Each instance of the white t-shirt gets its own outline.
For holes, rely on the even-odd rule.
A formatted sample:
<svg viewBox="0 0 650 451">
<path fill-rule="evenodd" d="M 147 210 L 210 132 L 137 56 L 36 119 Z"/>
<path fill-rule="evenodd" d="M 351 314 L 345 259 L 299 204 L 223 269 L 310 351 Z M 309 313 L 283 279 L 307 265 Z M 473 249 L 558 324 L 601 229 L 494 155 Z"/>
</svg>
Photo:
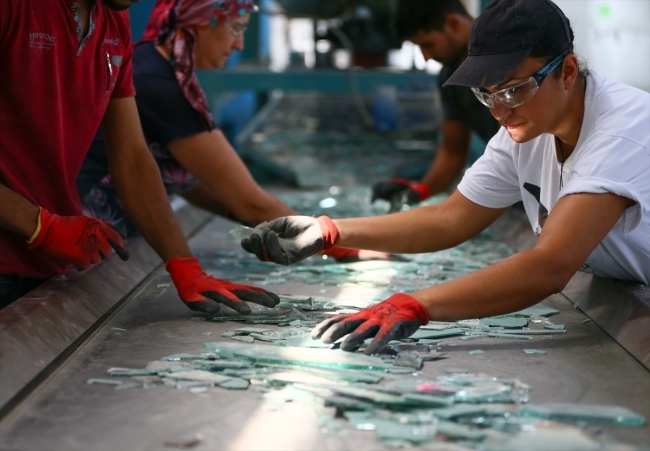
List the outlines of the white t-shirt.
<svg viewBox="0 0 650 451">
<path fill-rule="evenodd" d="M 585 261 L 581 270 L 607 277 L 650 284 L 650 94 L 624 84 L 603 78 L 592 72 L 588 78 L 585 97 L 585 114 L 577 146 L 564 164 L 563 171 L 556 155 L 554 135 L 544 134 L 524 144 L 516 144 L 503 126 L 490 141 L 483 156 L 467 171 L 457 189 L 472 202 L 490 208 L 503 208 L 522 200 L 527 214 L 536 236 L 540 234 L 546 218 L 561 197 L 577 193 L 611 193 L 634 200 L 637 205 L 627 208 L 611 231 Z"/>
</svg>

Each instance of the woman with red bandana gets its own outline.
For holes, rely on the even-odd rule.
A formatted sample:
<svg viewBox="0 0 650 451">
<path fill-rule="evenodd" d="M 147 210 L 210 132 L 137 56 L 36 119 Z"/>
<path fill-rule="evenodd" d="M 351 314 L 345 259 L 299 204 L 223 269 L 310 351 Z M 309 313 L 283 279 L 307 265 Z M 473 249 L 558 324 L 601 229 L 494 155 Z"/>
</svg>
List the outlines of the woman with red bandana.
<svg viewBox="0 0 650 451">
<path fill-rule="evenodd" d="M 136 100 L 143 128 L 149 147 L 159 166 L 168 195 L 179 194 L 196 206 L 247 224 L 252 224 L 296 213 L 282 202 L 262 189 L 254 180 L 222 132 L 215 127 L 205 96 L 196 76 L 196 69 L 222 68 L 233 50 L 244 50 L 243 38 L 252 12 L 258 10 L 252 0 L 157 0 L 142 41 L 134 47 L 134 83 L 137 91 Z M 87 214 L 107 221 L 130 234 L 136 231 L 125 213 L 115 192 L 108 171 L 108 163 L 103 137 L 99 133 L 92 145 L 77 181 L 80 196 Z M 394 257 L 384 253 L 334 248 L 325 253 L 340 261 Z"/>
</svg>

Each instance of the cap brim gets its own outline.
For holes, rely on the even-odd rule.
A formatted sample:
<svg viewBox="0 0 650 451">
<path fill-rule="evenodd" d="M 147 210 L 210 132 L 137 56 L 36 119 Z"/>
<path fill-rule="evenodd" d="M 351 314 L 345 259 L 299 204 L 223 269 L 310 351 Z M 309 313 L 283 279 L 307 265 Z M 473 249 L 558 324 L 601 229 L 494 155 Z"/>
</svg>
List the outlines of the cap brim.
<svg viewBox="0 0 650 451">
<path fill-rule="evenodd" d="M 468 56 L 465 60 L 444 84 L 443 87 L 451 86 L 455 85 L 473 87 L 483 87 L 492 86 L 500 83 L 507 79 L 512 72 L 527 58 L 533 48 L 528 48 L 513 52 L 474 56 Z"/>
</svg>

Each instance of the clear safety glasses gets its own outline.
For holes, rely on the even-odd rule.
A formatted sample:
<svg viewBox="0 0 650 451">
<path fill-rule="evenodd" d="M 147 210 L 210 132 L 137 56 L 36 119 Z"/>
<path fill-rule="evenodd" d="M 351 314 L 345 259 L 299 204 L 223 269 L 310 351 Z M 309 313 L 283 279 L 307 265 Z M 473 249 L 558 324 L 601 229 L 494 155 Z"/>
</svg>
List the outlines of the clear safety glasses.
<svg viewBox="0 0 650 451">
<path fill-rule="evenodd" d="M 495 108 L 495 101 L 507 108 L 514 108 L 522 105 L 535 95 L 547 75 L 557 68 L 568 54 L 574 50 L 572 46 L 550 62 L 534 75 L 530 77 L 521 83 L 501 90 L 493 93 L 489 93 L 481 90 L 481 88 L 471 87 L 472 91 L 481 103 L 491 109 Z"/>
<path fill-rule="evenodd" d="M 248 24 L 236 19 L 228 20 L 224 25 L 230 34 L 234 37 L 238 37 L 243 35 L 247 31 Z"/>
<path fill-rule="evenodd" d="M 232 36 L 236 38 L 242 36 L 247 31 L 248 24 L 237 19 L 231 19 L 223 24 L 226 29 Z M 219 21 L 216 19 L 212 19 L 208 25 L 199 25 L 195 27 L 201 29 L 211 27 L 215 27 L 219 25 Z"/>
</svg>

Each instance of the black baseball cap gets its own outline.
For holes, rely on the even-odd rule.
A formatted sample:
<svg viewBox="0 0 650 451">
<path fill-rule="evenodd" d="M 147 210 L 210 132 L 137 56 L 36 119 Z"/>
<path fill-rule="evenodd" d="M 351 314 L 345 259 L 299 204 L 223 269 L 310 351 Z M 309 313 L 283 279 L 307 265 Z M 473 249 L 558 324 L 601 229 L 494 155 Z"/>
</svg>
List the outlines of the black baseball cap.
<svg viewBox="0 0 650 451">
<path fill-rule="evenodd" d="M 523 62 L 535 47 L 568 48 L 572 43 L 569 21 L 557 5 L 549 0 L 493 0 L 475 21 L 472 27 L 467 58 L 452 75 L 443 86 L 457 85 L 473 87 L 486 87 L 501 83 Z"/>
</svg>

